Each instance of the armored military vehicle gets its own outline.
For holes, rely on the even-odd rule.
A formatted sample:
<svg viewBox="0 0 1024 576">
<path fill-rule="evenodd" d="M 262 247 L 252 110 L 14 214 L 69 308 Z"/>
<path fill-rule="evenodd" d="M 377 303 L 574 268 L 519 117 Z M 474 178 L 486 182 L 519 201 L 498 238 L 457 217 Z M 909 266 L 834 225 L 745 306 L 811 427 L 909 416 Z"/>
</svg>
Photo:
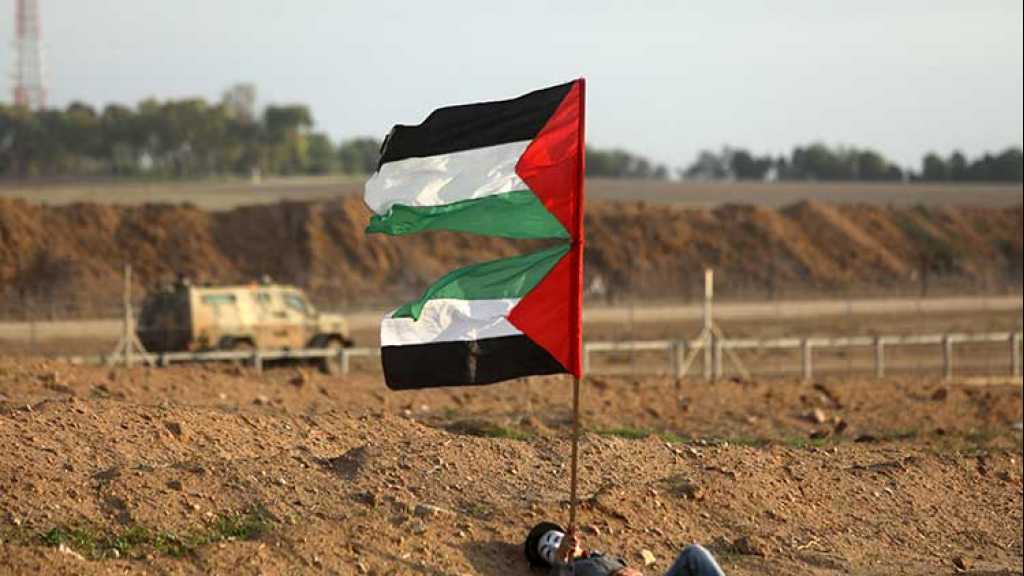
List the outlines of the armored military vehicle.
<svg viewBox="0 0 1024 576">
<path fill-rule="evenodd" d="M 300 288 L 282 284 L 266 283 L 226 286 L 197 286 L 180 279 L 174 285 L 150 294 L 143 304 L 137 330 L 140 339 L 149 352 L 276 349 L 333 348 L 350 347 L 353 343 L 345 320 L 341 315 L 318 312 Z M 337 354 L 324 361 L 323 369 L 328 372 L 338 371 Z"/>
</svg>

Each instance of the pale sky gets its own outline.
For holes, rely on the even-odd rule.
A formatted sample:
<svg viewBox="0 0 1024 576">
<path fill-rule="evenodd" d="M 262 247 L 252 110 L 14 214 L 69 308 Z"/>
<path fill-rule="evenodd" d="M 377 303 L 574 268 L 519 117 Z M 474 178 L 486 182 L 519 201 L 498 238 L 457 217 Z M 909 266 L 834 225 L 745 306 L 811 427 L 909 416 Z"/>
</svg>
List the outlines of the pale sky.
<svg viewBox="0 0 1024 576">
<path fill-rule="evenodd" d="M 588 79 L 588 141 L 602 147 L 621 146 L 675 167 L 689 164 L 699 149 L 731 144 L 777 155 L 812 140 L 875 148 L 903 165 L 917 167 L 924 152 L 962 149 L 971 155 L 1022 143 L 1023 73 L 1021 0 L 939 0 L 624 2 L 518 0 L 514 2 L 451 1 L 407 2 L 304 0 L 39 0 L 51 106 L 82 100 L 98 106 L 111 102 L 134 104 L 146 97 L 202 96 L 213 101 L 233 82 L 252 82 L 258 87 L 261 103 L 301 102 L 311 106 L 319 127 L 336 139 L 360 135 L 383 136 L 394 123 L 418 123 L 430 110 L 444 105 L 506 98 L 583 75 Z M 12 68 L 14 0 L 9 0 L 0 19 L 0 61 Z M 1 75 L 0 99 L 10 102 L 8 74 Z"/>
</svg>

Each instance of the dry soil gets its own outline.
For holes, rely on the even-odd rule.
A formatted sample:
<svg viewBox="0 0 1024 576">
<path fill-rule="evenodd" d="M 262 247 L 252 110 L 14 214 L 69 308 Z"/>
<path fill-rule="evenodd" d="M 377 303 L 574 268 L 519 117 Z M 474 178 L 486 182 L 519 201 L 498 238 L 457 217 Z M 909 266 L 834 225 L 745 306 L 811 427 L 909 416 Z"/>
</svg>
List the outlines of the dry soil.
<svg viewBox="0 0 1024 576">
<path fill-rule="evenodd" d="M 533 378 L 489 387 L 393 393 L 372 373 L 334 379 L 292 366 L 257 374 L 237 365 L 183 366 L 169 369 L 80 367 L 24 358 L 0 360 L 0 573 L 123 574 L 529 574 L 520 546 L 527 529 L 544 518 L 564 522 L 567 517 L 570 384 L 562 377 Z M 1021 574 L 1022 568 L 1021 386 L 968 386 L 927 378 L 699 382 L 615 377 L 584 382 L 580 522 L 585 545 L 621 554 L 642 568 L 642 549 L 653 553 L 655 561 L 644 573 L 661 574 L 681 546 L 698 540 L 712 549 L 729 575 Z"/>
</svg>

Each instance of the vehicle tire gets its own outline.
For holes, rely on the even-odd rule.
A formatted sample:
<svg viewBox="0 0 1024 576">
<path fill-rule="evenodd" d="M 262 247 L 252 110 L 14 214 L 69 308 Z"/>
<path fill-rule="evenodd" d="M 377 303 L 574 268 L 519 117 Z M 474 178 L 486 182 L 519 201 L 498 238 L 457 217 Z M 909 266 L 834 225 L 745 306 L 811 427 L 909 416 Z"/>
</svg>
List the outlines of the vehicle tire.
<svg viewBox="0 0 1024 576">
<path fill-rule="evenodd" d="M 329 350 L 331 354 L 321 360 L 320 368 L 323 373 L 328 375 L 335 376 L 342 374 L 342 363 L 340 355 L 342 349 L 345 347 L 343 342 L 337 338 L 331 338 L 326 342 L 325 349 Z"/>
<path fill-rule="evenodd" d="M 244 352 L 251 354 L 255 352 L 256 348 L 254 344 L 248 340 L 234 338 L 223 341 L 220 347 L 222 350 L 240 352 Z M 251 358 L 246 358 L 244 359 L 239 359 L 231 360 L 231 362 L 238 366 L 245 365 L 249 365 L 253 362 Z"/>
</svg>

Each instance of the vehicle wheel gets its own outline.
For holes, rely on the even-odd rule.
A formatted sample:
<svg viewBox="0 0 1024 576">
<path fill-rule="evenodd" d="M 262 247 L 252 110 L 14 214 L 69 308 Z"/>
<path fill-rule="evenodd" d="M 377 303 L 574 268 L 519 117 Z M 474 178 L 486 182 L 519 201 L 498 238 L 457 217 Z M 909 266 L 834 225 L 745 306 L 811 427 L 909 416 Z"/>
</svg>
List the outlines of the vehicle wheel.
<svg viewBox="0 0 1024 576">
<path fill-rule="evenodd" d="M 330 351 L 330 355 L 322 359 L 320 366 L 322 372 L 326 374 L 334 376 L 342 374 L 342 368 L 341 351 L 344 347 L 343 342 L 336 338 L 332 338 L 326 344 L 325 348 Z"/>
<path fill-rule="evenodd" d="M 240 352 L 244 352 L 251 355 L 256 349 L 252 342 L 240 339 L 232 339 L 225 342 L 221 345 L 221 349 L 229 351 Z M 240 359 L 230 360 L 236 365 L 248 365 L 252 363 L 252 358 L 246 358 L 244 359 Z"/>
</svg>

